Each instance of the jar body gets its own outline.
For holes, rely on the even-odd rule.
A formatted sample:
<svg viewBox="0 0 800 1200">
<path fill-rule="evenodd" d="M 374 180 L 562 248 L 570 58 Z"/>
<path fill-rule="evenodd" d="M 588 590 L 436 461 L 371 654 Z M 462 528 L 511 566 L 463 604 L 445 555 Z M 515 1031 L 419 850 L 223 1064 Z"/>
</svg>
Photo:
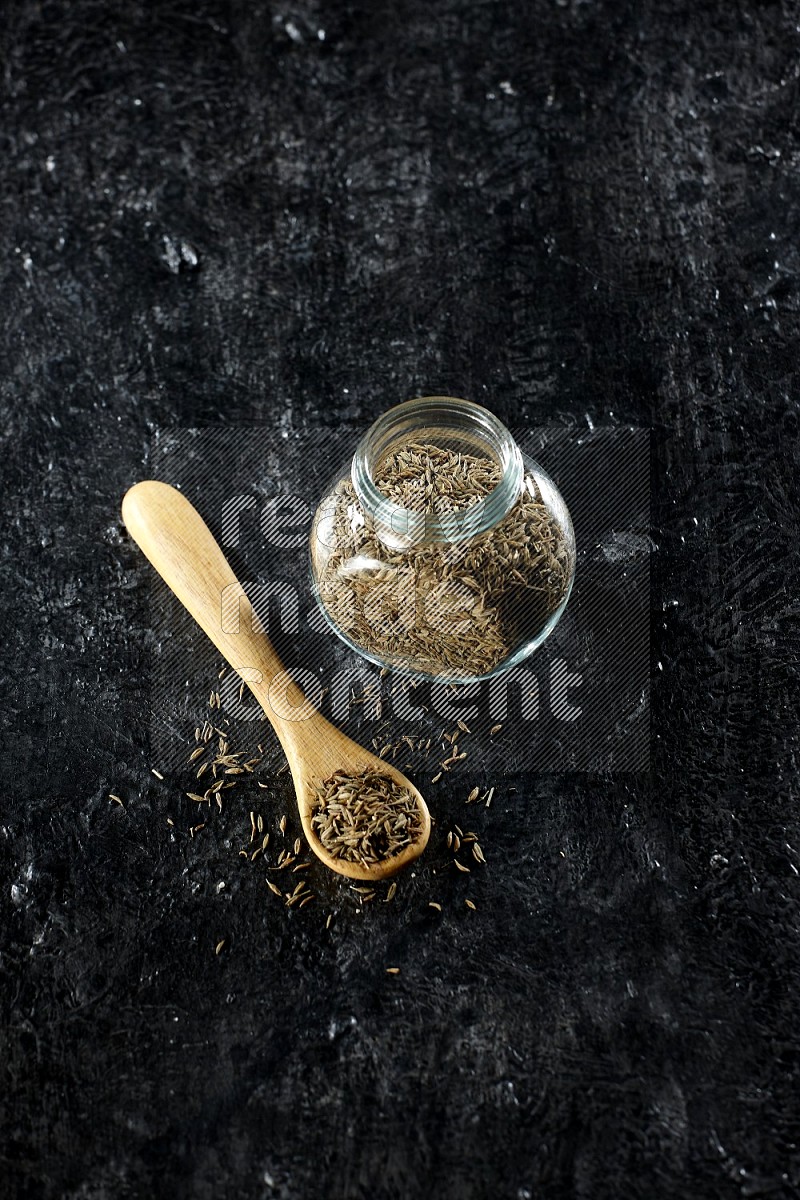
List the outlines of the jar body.
<svg viewBox="0 0 800 1200">
<path fill-rule="evenodd" d="M 507 430 L 488 411 L 461 399 L 435 397 L 406 402 L 380 417 L 359 445 L 352 461 L 337 471 L 316 512 L 311 533 L 312 582 L 321 611 L 337 635 L 370 661 L 420 676 L 462 682 L 487 678 L 516 664 L 533 652 L 551 632 L 567 604 L 576 566 L 574 534 L 567 507 L 550 477 L 517 447 Z"/>
</svg>

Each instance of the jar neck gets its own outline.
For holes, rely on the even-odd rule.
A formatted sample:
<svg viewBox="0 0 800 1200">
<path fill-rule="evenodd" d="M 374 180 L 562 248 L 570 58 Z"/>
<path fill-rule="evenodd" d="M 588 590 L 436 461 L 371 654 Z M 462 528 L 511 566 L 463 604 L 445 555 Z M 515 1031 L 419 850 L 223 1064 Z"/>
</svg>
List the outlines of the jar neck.
<svg viewBox="0 0 800 1200">
<path fill-rule="evenodd" d="M 352 461 L 352 482 L 365 515 L 373 521 L 381 539 L 399 548 L 427 542 L 457 542 L 485 533 L 503 520 L 515 502 L 522 484 L 523 468 L 521 452 L 506 427 L 489 411 L 469 401 L 450 397 L 425 397 L 408 401 L 391 408 L 376 420 L 359 443 Z M 485 498 L 466 508 L 449 513 L 419 513 L 392 503 L 375 484 L 376 472 L 388 455 L 409 442 L 430 443 L 489 458 L 500 468 L 500 481 Z"/>
</svg>

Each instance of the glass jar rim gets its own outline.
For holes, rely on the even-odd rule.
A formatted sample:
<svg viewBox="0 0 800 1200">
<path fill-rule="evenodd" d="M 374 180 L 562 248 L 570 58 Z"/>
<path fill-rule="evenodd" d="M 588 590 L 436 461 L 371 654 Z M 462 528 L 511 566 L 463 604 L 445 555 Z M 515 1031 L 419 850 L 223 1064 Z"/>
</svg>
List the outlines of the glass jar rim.
<svg viewBox="0 0 800 1200">
<path fill-rule="evenodd" d="M 505 518 L 516 500 L 523 480 L 523 464 L 520 450 L 506 426 L 489 410 L 471 401 L 449 396 L 425 396 L 405 401 L 387 410 L 374 421 L 359 443 L 353 456 L 351 472 L 354 489 L 365 513 L 375 521 L 377 531 L 405 545 L 427 542 L 456 542 L 484 534 Z M 374 470 L 393 442 L 400 441 L 405 433 L 411 440 L 424 436 L 425 426 L 437 430 L 470 435 L 478 444 L 482 443 L 501 468 L 501 479 L 487 496 L 469 507 L 443 514 L 415 512 L 394 503 L 374 483 Z"/>
</svg>

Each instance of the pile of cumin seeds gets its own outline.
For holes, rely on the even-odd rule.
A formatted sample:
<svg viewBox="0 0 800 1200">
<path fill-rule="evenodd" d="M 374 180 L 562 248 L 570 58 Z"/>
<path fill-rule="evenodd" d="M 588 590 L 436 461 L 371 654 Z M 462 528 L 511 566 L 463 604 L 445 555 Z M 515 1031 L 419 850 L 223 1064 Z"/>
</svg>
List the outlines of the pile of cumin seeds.
<svg viewBox="0 0 800 1200">
<path fill-rule="evenodd" d="M 331 497 L 332 533 L 324 550 L 317 543 L 319 599 L 333 622 L 355 643 L 377 656 L 414 671 L 454 678 L 486 674 L 539 632 L 566 595 L 573 564 L 572 552 L 543 499 L 532 474 L 526 474 L 521 492 L 508 514 L 497 526 L 478 536 L 450 542 L 421 542 L 397 550 L 387 546 L 360 505 L 350 480 L 340 481 Z M 386 498 L 413 512 L 442 515 L 467 509 L 487 497 L 500 480 L 500 468 L 491 458 L 461 453 L 427 443 L 414 442 L 387 456 L 376 471 L 375 482 Z"/>
<path fill-rule="evenodd" d="M 491 458 L 447 450 L 429 443 L 411 443 L 388 455 L 377 468 L 374 481 L 381 492 L 394 503 L 416 513 L 433 513 L 440 515 L 464 510 L 488 496 L 501 480 L 500 466 Z"/>
<path fill-rule="evenodd" d="M 423 830 L 417 799 L 409 790 L 369 766 L 355 775 L 340 770 L 314 786 L 314 807 L 311 824 L 324 849 L 332 856 L 367 867 L 394 857 L 417 839 Z"/>
</svg>

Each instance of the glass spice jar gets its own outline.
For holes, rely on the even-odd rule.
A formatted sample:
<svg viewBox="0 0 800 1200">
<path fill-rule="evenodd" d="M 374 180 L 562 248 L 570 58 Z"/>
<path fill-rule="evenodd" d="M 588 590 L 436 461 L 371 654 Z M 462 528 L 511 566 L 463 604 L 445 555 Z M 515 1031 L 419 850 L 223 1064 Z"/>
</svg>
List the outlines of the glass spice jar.
<svg viewBox="0 0 800 1200">
<path fill-rule="evenodd" d="M 358 444 L 352 460 L 335 475 L 314 516 L 310 543 L 313 585 L 321 611 L 339 638 L 372 662 L 426 677 L 463 682 L 485 679 L 522 661 L 550 634 L 565 609 L 575 572 L 575 540 L 569 512 L 554 483 L 538 464 L 521 452 L 508 430 L 491 412 L 469 401 L 448 397 L 426 397 L 405 402 L 380 415 Z"/>
</svg>

